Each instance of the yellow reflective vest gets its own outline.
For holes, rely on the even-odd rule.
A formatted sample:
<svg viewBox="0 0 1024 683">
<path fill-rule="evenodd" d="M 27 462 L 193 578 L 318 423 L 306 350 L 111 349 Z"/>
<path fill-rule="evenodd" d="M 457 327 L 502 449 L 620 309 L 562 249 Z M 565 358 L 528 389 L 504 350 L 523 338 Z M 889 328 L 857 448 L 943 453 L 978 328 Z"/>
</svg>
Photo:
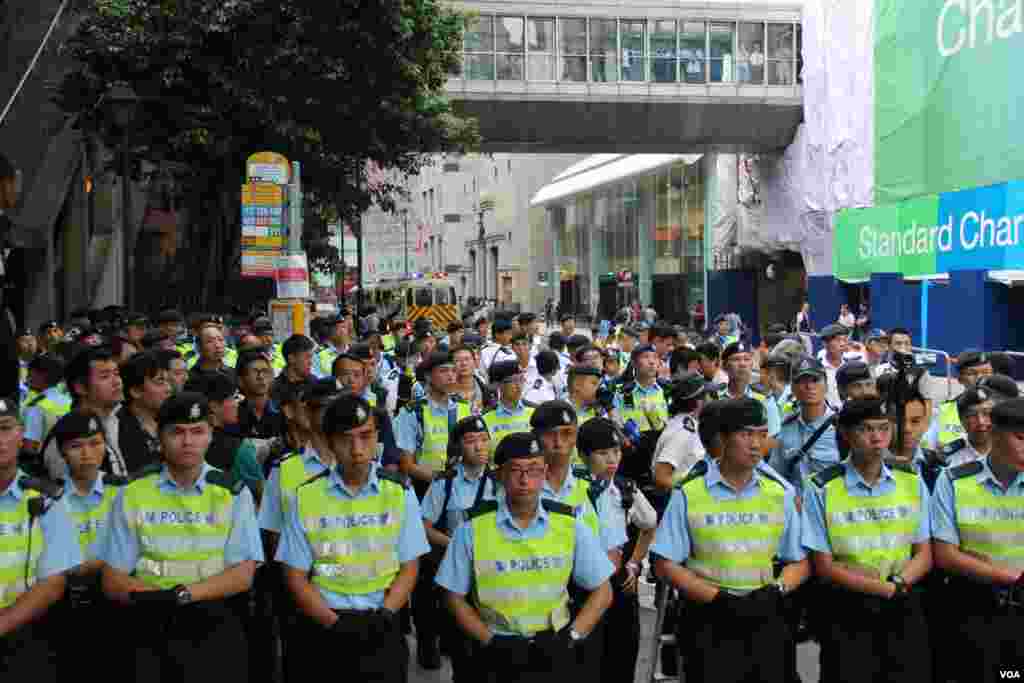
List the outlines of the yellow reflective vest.
<svg viewBox="0 0 1024 683">
<path fill-rule="evenodd" d="M 982 462 L 976 461 L 951 469 L 949 475 L 953 483 L 955 509 L 961 550 L 981 557 L 992 563 L 1015 572 L 1024 571 L 1024 543 L 1021 539 L 1024 526 L 1024 496 L 996 495 L 979 482 L 976 475 L 983 470 Z"/>
<path fill-rule="evenodd" d="M 21 488 L 21 497 L 13 510 L 0 510 L 0 561 L 0 575 L 0 609 L 9 607 L 35 584 L 38 561 L 45 547 L 45 540 L 38 520 L 30 525 L 28 507 L 29 501 L 40 495 L 38 492 Z M 27 552 L 31 544 L 31 553 Z M 31 541 L 29 529 L 31 525 Z"/>
</svg>

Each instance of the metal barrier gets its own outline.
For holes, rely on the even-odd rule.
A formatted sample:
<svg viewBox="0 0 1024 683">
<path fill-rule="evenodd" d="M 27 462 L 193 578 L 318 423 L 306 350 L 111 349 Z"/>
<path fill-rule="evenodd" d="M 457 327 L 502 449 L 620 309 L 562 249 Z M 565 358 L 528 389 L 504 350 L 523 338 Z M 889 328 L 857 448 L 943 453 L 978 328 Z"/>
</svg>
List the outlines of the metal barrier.
<svg viewBox="0 0 1024 683">
<path fill-rule="evenodd" d="M 677 591 L 667 582 L 660 580 L 656 586 L 656 617 L 652 639 L 651 652 L 649 683 L 667 683 L 672 682 L 685 683 L 685 676 L 681 659 L 681 652 L 678 647 L 675 633 L 667 634 L 662 633 L 667 611 L 672 601 L 678 599 Z M 677 653 L 677 676 L 671 676 L 663 673 L 661 667 L 661 650 L 663 646 L 674 646 Z"/>
</svg>

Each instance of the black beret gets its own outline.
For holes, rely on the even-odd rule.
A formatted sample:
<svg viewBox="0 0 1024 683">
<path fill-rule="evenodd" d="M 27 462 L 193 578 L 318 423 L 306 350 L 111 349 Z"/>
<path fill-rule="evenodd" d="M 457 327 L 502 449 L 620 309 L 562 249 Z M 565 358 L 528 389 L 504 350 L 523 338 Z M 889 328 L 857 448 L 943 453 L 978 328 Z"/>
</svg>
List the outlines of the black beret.
<svg viewBox="0 0 1024 683">
<path fill-rule="evenodd" d="M 837 336 L 849 336 L 849 330 L 844 326 L 837 324 L 831 324 L 822 329 L 819 336 L 823 339 L 827 340 Z"/>
<path fill-rule="evenodd" d="M 512 324 L 511 320 L 504 318 L 497 318 L 494 322 L 492 327 L 493 333 L 496 334 L 512 330 Z"/>
<path fill-rule="evenodd" d="M 518 361 L 511 360 L 501 361 L 492 364 L 489 370 L 489 377 L 490 383 L 495 384 L 501 383 L 522 373 Z"/>
<path fill-rule="evenodd" d="M 595 417 L 583 423 L 578 432 L 577 439 L 577 446 L 580 451 L 586 454 L 592 453 L 593 451 L 621 447 L 622 439 L 614 423 L 607 418 Z"/>
<path fill-rule="evenodd" d="M 784 367 L 789 367 L 792 361 L 787 355 L 780 353 L 770 353 L 761 364 L 761 368 Z"/>
<path fill-rule="evenodd" d="M 530 419 L 530 425 L 533 430 L 539 432 L 550 430 L 561 426 L 576 425 L 577 417 L 574 407 L 566 401 L 558 400 L 551 400 L 540 404 L 534 411 Z"/>
<path fill-rule="evenodd" d="M 169 425 L 182 424 L 192 424 L 206 421 L 209 411 L 208 400 L 203 394 L 192 391 L 186 391 L 168 398 L 161 406 L 158 416 L 158 424 L 161 429 Z"/>
<path fill-rule="evenodd" d="M 632 350 L 631 354 L 631 358 L 635 359 L 640 355 L 644 353 L 657 353 L 657 350 L 655 346 L 651 344 L 645 344 L 636 347 Z"/>
<path fill-rule="evenodd" d="M 507 435 L 498 445 L 495 451 L 494 459 L 495 465 L 499 467 L 509 460 L 523 458 L 533 458 L 542 456 L 542 449 L 535 435 L 528 432 L 515 432 Z"/>
<path fill-rule="evenodd" d="M 1024 431 L 1024 399 L 1018 398 L 1013 398 L 997 403 L 992 412 L 992 420 L 994 427 L 1004 430 L 1011 431 Z"/>
<path fill-rule="evenodd" d="M 559 317 L 560 322 L 564 322 L 570 320 L 575 320 L 575 316 L 572 314 L 568 313 L 564 313 Z"/>
<path fill-rule="evenodd" d="M 767 412 L 760 402 L 752 398 L 740 398 L 721 401 L 717 417 L 719 432 L 726 433 L 750 429 L 758 430 L 767 429 Z"/>
<path fill-rule="evenodd" d="M 959 354 L 957 363 L 959 371 L 972 367 L 990 363 L 989 354 L 976 350 L 970 349 L 964 351 Z"/>
<path fill-rule="evenodd" d="M 344 393 L 331 402 L 323 417 L 322 430 L 327 435 L 342 433 L 361 426 L 367 423 L 373 414 L 373 410 L 365 399 L 352 393 Z"/>
<path fill-rule="evenodd" d="M 310 382 L 304 396 L 305 401 L 322 405 L 329 403 L 338 397 L 343 391 L 339 386 L 336 379 L 332 377 L 325 377 Z"/>
<path fill-rule="evenodd" d="M 568 377 L 571 379 L 575 377 L 586 376 L 591 376 L 599 378 L 603 377 L 603 373 L 600 369 L 587 365 L 572 365 L 568 370 Z"/>
<path fill-rule="evenodd" d="M 722 384 L 709 383 L 705 381 L 704 376 L 698 372 L 687 372 L 680 375 L 674 380 L 671 392 L 671 400 L 674 402 L 680 402 L 696 398 L 706 393 L 710 393 L 719 391 L 723 388 Z"/>
<path fill-rule="evenodd" d="M 452 365 L 453 361 L 450 353 L 442 351 L 435 351 L 430 353 L 427 357 L 422 360 L 417 369 L 417 371 L 427 374 L 437 367 L 444 365 Z"/>
<path fill-rule="evenodd" d="M 750 345 L 742 341 L 737 341 L 726 345 L 721 354 L 721 361 L 724 363 L 730 356 L 740 353 L 751 353 L 752 351 Z"/>
<path fill-rule="evenodd" d="M 973 407 L 994 399 L 994 395 L 988 390 L 983 388 L 972 387 L 966 389 L 957 397 L 956 402 L 957 409 L 959 414 L 963 414 Z"/>
<path fill-rule="evenodd" d="M 86 437 L 103 432 L 103 426 L 100 420 L 94 415 L 75 410 L 66 414 L 59 419 L 52 429 L 51 433 L 56 440 L 59 448 L 63 447 L 65 443 L 74 439 Z"/>
<path fill-rule="evenodd" d="M 273 325 L 270 319 L 263 317 L 254 320 L 251 327 L 253 333 L 259 336 L 263 336 L 273 334 L 274 330 Z"/>
<path fill-rule="evenodd" d="M 854 382 L 873 379 L 869 366 L 865 363 L 860 361 L 848 361 L 841 366 L 837 371 L 836 376 L 836 382 L 838 386 L 846 386 Z"/>
<path fill-rule="evenodd" d="M 842 427 L 852 427 L 870 419 L 885 419 L 889 417 L 886 404 L 882 399 L 868 398 L 847 401 L 843 406 L 838 416 L 837 423 Z"/>
<path fill-rule="evenodd" d="M 792 376 L 792 380 L 795 384 L 802 376 L 812 376 L 823 380 L 827 375 L 825 368 L 820 361 L 813 357 L 804 355 L 794 364 Z"/>
<path fill-rule="evenodd" d="M 1020 390 L 1018 384 L 1010 377 L 1000 374 L 995 374 L 979 378 L 975 386 L 989 390 L 995 397 L 1001 400 L 1020 397 Z"/>
<path fill-rule="evenodd" d="M 471 415 L 458 421 L 452 430 L 450 436 L 450 441 L 458 443 L 465 434 L 475 433 L 490 433 L 490 432 L 484 420 L 479 416 Z"/>
<path fill-rule="evenodd" d="M 522 325 L 529 324 L 535 321 L 537 317 L 534 313 L 528 312 L 523 312 L 518 317 L 518 322 Z"/>
</svg>

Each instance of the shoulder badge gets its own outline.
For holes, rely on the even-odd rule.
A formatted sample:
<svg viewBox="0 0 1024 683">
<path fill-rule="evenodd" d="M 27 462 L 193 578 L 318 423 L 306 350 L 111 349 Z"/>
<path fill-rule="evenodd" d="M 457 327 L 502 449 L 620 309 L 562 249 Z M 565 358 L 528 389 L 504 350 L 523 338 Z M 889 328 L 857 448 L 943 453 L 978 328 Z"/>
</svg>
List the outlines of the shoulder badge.
<svg viewBox="0 0 1024 683">
<path fill-rule="evenodd" d="M 696 433 L 697 431 L 697 426 L 695 421 L 691 415 L 687 414 L 684 418 L 682 422 L 683 427 L 688 431 Z"/>
<path fill-rule="evenodd" d="M 470 508 L 466 513 L 467 521 L 490 513 L 495 513 L 498 508 L 498 502 L 495 500 L 485 500 Z"/>
<path fill-rule="evenodd" d="M 399 379 L 400 375 L 400 371 L 396 368 L 387 373 L 386 378 L 389 381 L 394 381 Z"/>
<path fill-rule="evenodd" d="M 826 468 L 812 477 L 812 481 L 820 488 L 824 488 L 827 483 L 843 475 L 845 471 L 845 466 L 842 464 L 836 464 Z"/>
<path fill-rule="evenodd" d="M 379 480 L 387 481 L 400 486 L 405 489 L 409 488 L 409 478 L 405 475 L 389 471 L 382 469 L 378 469 L 376 474 Z"/>
<path fill-rule="evenodd" d="M 154 462 L 141 468 L 135 472 L 130 474 L 129 479 L 131 482 L 158 474 L 162 471 L 163 467 L 162 463 Z"/>
<path fill-rule="evenodd" d="M 238 495 L 244 487 L 244 483 L 241 480 L 237 481 L 233 481 L 232 477 L 223 471 L 215 469 L 212 469 L 206 473 L 205 481 L 209 484 L 221 487 L 230 491 L 234 495 Z"/>
<path fill-rule="evenodd" d="M 541 501 L 543 508 L 549 512 L 557 514 L 563 514 L 572 517 L 577 516 L 573 507 L 560 502 L 549 499 L 543 499 Z"/>
<path fill-rule="evenodd" d="M 683 486 L 691 481 L 701 478 L 707 473 L 708 469 L 707 461 L 703 459 L 694 464 L 694 465 L 687 474 L 676 486 L 676 488 L 682 489 Z"/>
<path fill-rule="evenodd" d="M 130 481 L 129 478 L 108 473 L 103 476 L 103 482 L 104 486 L 109 486 L 118 487 L 126 485 Z"/>
<path fill-rule="evenodd" d="M 535 390 L 539 390 L 543 388 L 543 380 L 539 378 L 534 381 L 533 387 Z"/>
<path fill-rule="evenodd" d="M 966 440 L 961 438 L 962 439 L 957 439 L 945 445 L 942 449 L 943 455 L 948 457 L 963 449 L 967 444 Z"/>
<path fill-rule="evenodd" d="M 976 475 L 984 469 L 981 461 L 972 461 L 950 469 L 948 471 L 949 479 L 954 480 Z"/>
</svg>

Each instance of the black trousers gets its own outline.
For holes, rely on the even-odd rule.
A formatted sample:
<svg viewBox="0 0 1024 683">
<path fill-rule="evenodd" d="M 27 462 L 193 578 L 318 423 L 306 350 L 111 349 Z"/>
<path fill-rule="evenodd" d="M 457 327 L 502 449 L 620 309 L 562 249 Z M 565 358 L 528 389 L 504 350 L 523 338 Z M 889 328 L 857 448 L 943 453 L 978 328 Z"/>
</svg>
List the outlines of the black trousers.
<svg viewBox="0 0 1024 683">
<path fill-rule="evenodd" d="M 570 654 L 575 662 L 573 675 L 588 683 L 601 683 L 603 679 L 608 683 L 615 683 L 611 678 L 604 678 L 604 673 L 602 669 L 605 649 L 606 618 L 602 618 L 583 642 L 577 644 Z M 590 593 L 580 588 L 575 583 L 569 583 L 571 618 L 575 619 Z"/>
<path fill-rule="evenodd" d="M 51 649 L 56 656 L 59 676 L 63 680 L 80 676 L 84 662 L 94 661 L 98 653 L 109 651 L 111 644 L 109 625 L 117 624 L 118 612 L 116 605 L 107 600 L 100 589 L 98 575 L 85 580 L 75 576 L 70 576 L 64 597 L 52 607 L 44 619 L 45 629 L 49 634 L 52 645 Z M 104 677 L 118 683 L 135 681 L 133 664 L 119 656 L 106 664 Z"/>
<path fill-rule="evenodd" d="M 683 656 L 683 666 L 687 681 L 714 681 L 718 683 L 771 683 L 786 680 L 787 655 L 791 634 L 780 600 L 776 611 L 757 617 L 737 615 L 727 608 L 718 605 L 686 603 L 685 621 L 681 621 L 676 634 Z"/>
<path fill-rule="evenodd" d="M 415 586 L 412 595 L 412 617 L 416 632 L 417 647 L 420 649 L 427 648 L 428 650 L 437 649 L 441 633 L 443 629 L 443 608 L 441 596 L 441 590 L 434 581 L 439 564 L 429 555 L 420 558 L 419 569 Z"/>
<path fill-rule="evenodd" d="M 603 647 L 600 667 L 602 679 L 608 683 L 627 682 L 635 680 L 639 646 L 639 603 L 637 594 L 623 591 L 619 582 L 613 581 L 613 603 L 603 617 L 604 630 Z"/>
<path fill-rule="evenodd" d="M 823 626 L 821 645 L 821 680 L 838 683 L 890 683 L 931 680 L 932 666 L 928 627 L 922 607 L 921 594 L 917 592 L 897 601 L 893 601 L 834 588 L 827 592 L 832 621 Z"/>
<path fill-rule="evenodd" d="M 441 641 L 443 650 L 450 658 L 452 669 L 452 683 L 478 683 L 477 673 L 475 668 L 478 645 L 475 640 L 463 633 L 458 626 L 453 614 L 446 607 L 442 606 L 440 614 L 442 627 L 441 634 Z"/>
<path fill-rule="evenodd" d="M 278 672 L 281 667 L 281 659 L 277 645 L 280 631 L 277 615 L 282 596 L 283 578 L 280 566 L 275 563 L 268 563 L 257 567 L 254 579 L 251 610 L 248 616 L 246 627 L 249 650 L 249 660 L 251 665 L 250 678 L 251 683 L 273 683 L 277 680 Z"/>
<path fill-rule="evenodd" d="M 247 642 L 244 624 L 238 609 L 225 601 L 197 603 L 182 607 L 165 607 L 137 606 L 128 608 L 120 621 L 127 627 L 134 646 L 134 664 L 136 680 L 151 683 L 193 683 L 198 680 L 228 680 L 247 681 L 249 675 Z"/>
<path fill-rule="evenodd" d="M 408 675 L 409 648 L 396 618 L 392 632 L 379 634 L 372 629 L 367 615 L 351 611 L 338 611 L 339 619 L 343 620 L 344 632 L 328 629 L 304 617 L 299 627 L 300 635 L 309 646 L 305 681 L 318 671 L 327 672 L 333 667 L 342 674 L 342 678 L 363 683 L 406 683 Z"/>
<path fill-rule="evenodd" d="M 478 645 L 474 647 L 474 667 L 478 683 L 567 683 L 571 680 L 591 682 L 579 672 L 577 665 L 577 656 L 571 650 L 557 651 L 541 646 L 536 639 L 528 640 L 524 638 L 520 646 L 513 651 L 496 654 L 489 649 Z"/>
<path fill-rule="evenodd" d="M 948 623 L 955 623 L 956 630 L 945 641 L 948 649 L 955 648 L 944 661 L 943 677 L 935 677 L 939 680 L 966 683 L 1024 679 L 1024 606 L 1019 596 L 1011 600 L 1009 595 L 986 584 L 979 584 L 964 578 L 950 576 L 946 591 Z M 1015 679 L 1012 674 L 999 675 L 1007 671 L 1018 672 Z"/>
<path fill-rule="evenodd" d="M 57 658 L 52 650 L 49 635 L 43 622 L 37 621 L 0 638 L 0 676 L 5 680 L 38 683 L 54 683 L 57 679 Z"/>
</svg>

